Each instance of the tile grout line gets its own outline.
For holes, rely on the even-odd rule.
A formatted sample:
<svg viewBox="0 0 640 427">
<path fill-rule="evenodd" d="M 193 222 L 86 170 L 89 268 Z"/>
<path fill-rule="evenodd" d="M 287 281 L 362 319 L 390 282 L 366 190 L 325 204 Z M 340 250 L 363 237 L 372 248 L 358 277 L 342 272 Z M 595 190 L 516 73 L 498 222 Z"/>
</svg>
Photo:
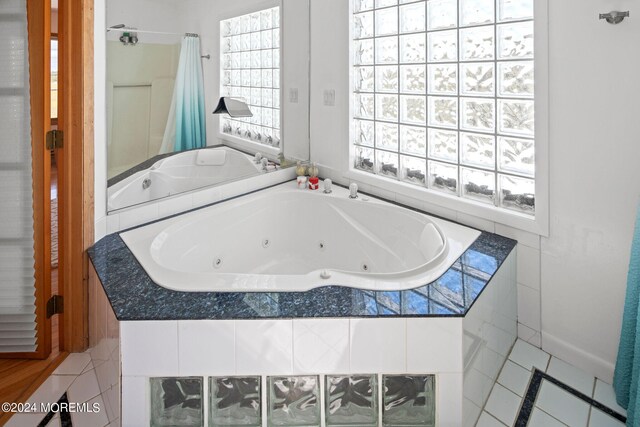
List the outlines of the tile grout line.
<svg viewBox="0 0 640 427">
<path fill-rule="evenodd" d="M 600 410 L 615 419 L 621 422 L 627 422 L 625 417 L 592 398 L 552 377 L 539 369 L 535 369 L 525 396 L 515 424 L 516 427 L 525 427 L 530 419 L 543 381 L 545 380 L 586 403 L 589 405 L 589 410 L 588 421 L 594 408 Z M 594 380 L 594 388 L 595 386 L 595 378 Z"/>
</svg>

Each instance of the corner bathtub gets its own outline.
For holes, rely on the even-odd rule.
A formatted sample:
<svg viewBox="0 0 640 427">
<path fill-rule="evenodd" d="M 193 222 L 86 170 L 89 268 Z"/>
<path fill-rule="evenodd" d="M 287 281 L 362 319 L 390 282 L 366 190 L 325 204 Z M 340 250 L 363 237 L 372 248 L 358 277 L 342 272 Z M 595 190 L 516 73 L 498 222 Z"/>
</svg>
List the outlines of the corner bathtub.
<svg viewBox="0 0 640 427">
<path fill-rule="evenodd" d="M 481 233 L 475 230 L 363 195 L 356 199 L 349 199 L 347 190 L 334 186 L 333 194 L 325 194 L 321 191 L 297 190 L 294 182 L 285 184 L 122 233 L 121 237 L 151 278 L 159 285 L 172 290 L 188 292 L 276 292 L 307 291 L 317 287 L 333 285 L 380 291 L 404 290 L 423 286 L 434 281 L 447 271 Z"/>
<path fill-rule="evenodd" d="M 149 168 L 139 172 L 110 187 L 108 191 L 108 211 L 115 210 L 184 192 L 241 178 L 262 173 L 259 165 L 255 164 L 250 156 L 228 147 L 202 149 L 211 150 L 226 151 L 223 165 L 201 165 L 197 164 L 198 153 L 203 150 L 191 150 L 176 154 L 158 161 Z M 144 185 L 145 181 L 151 185 Z"/>
</svg>

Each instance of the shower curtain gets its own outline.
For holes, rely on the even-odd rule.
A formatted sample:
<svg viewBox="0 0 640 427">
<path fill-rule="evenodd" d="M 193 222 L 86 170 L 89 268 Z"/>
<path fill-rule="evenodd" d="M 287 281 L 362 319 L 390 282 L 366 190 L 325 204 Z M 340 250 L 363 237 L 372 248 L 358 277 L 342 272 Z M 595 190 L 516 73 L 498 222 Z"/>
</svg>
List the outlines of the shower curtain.
<svg viewBox="0 0 640 427">
<path fill-rule="evenodd" d="M 182 42 L 179 62 L 171 106 L 160 152 L 161 154 L 205 147 L 206 143 L 204 87 L 200 48 L 200 38 L 196 35 L 186 35 Z"/>
<path fill-rule="evenodd" d="M 640 396 L 638 395 L 640 386 L 640 207 L 639 205 L 633 240 L 627 282 L 627 288 L 621 335 L 614 377 L 614 387 L 618 404 L 627 409 L 628 413 L 626 426 L 640 427 Z"/>
</svg>

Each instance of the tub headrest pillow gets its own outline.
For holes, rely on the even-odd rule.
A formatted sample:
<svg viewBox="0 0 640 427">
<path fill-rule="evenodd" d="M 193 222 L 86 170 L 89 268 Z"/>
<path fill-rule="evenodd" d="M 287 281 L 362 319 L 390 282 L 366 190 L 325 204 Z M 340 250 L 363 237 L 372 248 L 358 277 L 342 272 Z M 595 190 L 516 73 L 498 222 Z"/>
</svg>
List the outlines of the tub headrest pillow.
<svg viewBox="0 0 640 427">
<path fill-rule="evenodd" d="M 227 151 L 226 150 L 214 149 L 204 149 L 197 152 L 196 165 L 201 166 L 220 166 L 225 164 Z"/>
</svg>

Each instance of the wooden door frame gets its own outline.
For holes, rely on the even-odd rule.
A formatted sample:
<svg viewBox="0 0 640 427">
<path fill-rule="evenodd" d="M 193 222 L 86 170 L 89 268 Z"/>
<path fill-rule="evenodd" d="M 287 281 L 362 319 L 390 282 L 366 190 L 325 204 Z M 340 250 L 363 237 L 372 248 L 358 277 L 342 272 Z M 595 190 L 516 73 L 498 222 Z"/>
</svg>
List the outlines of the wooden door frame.
<svg viewBox="0 0 640 427">
<path fill-rule="evenodd" d="M 58 127 L 64 134 L 64 148 L 59 151 L 58 176 L 60 193 L 59 208 L 59 287 L 64 297 L 64 312 L 61 342 L 61 350 L 71 352 L 82 352 L 88 347 L 88 270 L 89 263 L 87 250 L 94 242 L 94 61 L 94 27 L 93 0 L 59 0 L 59 21 L 58 40 L 60 64 L 59 69 L 59 91 L 60 97 Z"/>
</svg>

